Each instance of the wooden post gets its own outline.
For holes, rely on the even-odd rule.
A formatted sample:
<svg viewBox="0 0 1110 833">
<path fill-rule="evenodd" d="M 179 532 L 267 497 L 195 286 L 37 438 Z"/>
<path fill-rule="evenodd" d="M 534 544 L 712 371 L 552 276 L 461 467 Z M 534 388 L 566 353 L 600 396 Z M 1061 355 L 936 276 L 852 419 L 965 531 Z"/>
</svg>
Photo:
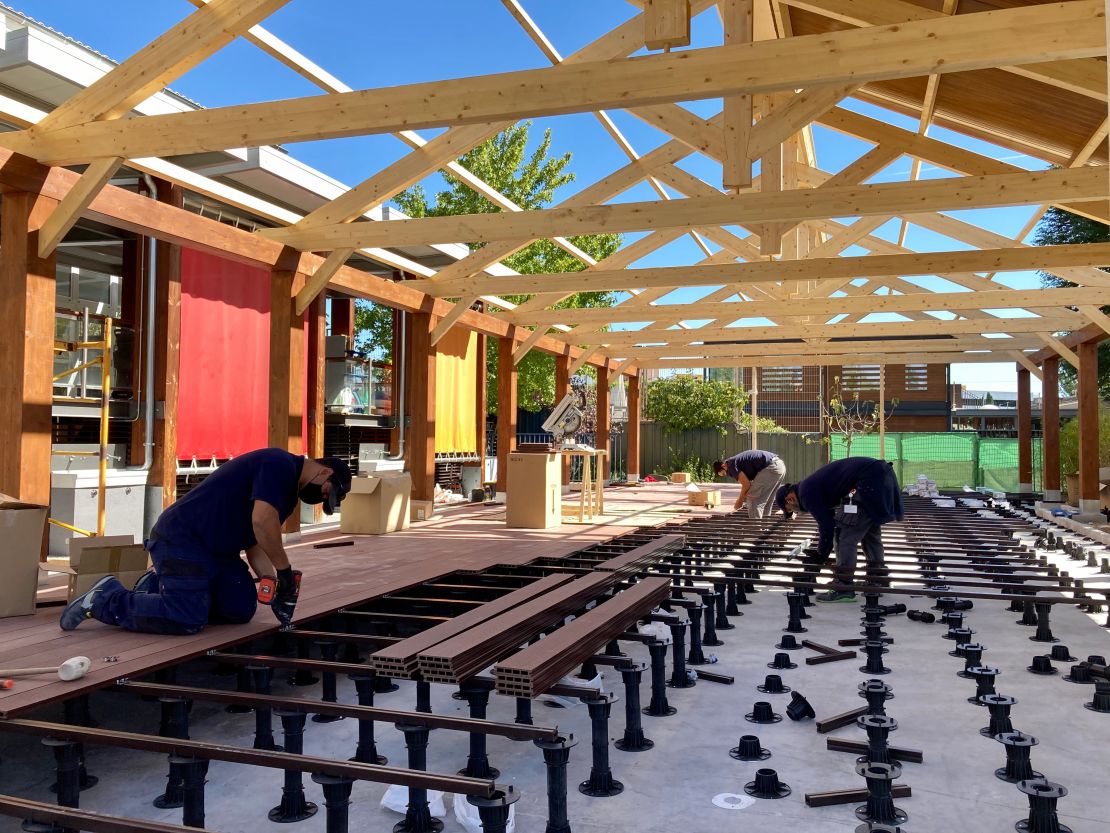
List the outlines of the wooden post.
<svg viewBox="0 0 1110 833">
<path fill-rule="evenodd" d="M 390 454 L 395 457 L 403 453 L 400 442 L 401 428 L 405 419 L 408 405 L 407 401 L 411 387 L 406 377 L 403 394 L 405 401 L 403 409 L 401 404 L 402 396 L 402 376 L 404 372 L 401 366 L 402 356 L 408 356 L 411 343 L 407 327 L 403 342 L 401 336 L 402 323 L 409 325 L 405 313 L 396 309 L 392 309 L 392 364 L 390 400 L 392 423 L 390 434 Z"/>
<path fill-rule="evenodd" d="M 156 245 L 155 321 L 154 386 L 156 404 L 154 430 L 153 462 L 147 480 L 148 489 L 161 490 L 161 505 L 164 509 L 176 501 L 177 485 L 177 428 L 181 327 L 181 247 L 159 240 Z M 158 194 L 157 201 L 178 208 L 183 207 L 183 189 L 165 180 L 155 180 Z"/>
<path fill-rule="evenodd" d="M 608 367 L 598 367 L 597 373 L 596 421 L 595 440 L 595 448 L 611 451 L 609 442 L 610 426 L 610 383 Z M 609 459 L 606 455 L 597 477 L 605 481 L 609 475 Z"/>
<path fill-rule="evenodd" d="M 348 350 L 353 347 L 355 332 L 355 299 L 339 297 L 331 297 L 330 302 L 331 310 L 330 335 L 344 335 L 348 337 Z"/>
<path fill-rule="evenodd" d="M 508 455 L 516 449 L 517 433 L 517 373 L 513 358 L 515 343 L 510 331 L 510 336 L 498 339 L 498 375 L 497 379 L 498 391 L 497 422 L 497 492 L 504 493 L 507 487 L 507 475 Z"/>
<path fill-rule="evenodd" d="M 571 391 L 570 380 L 570 368 L 571 360 L 569 355 L 561 354 L 555 357 L 555 365 L 554 400 L 556 405 Z M 561 454 L 561 482 L 565 486 L 570 484 L 570 457 Z"/>
<path fill-rule="evenodd" d="M 1017 369 L 1017 423 L 1018 445 L 1018 491 L 1024 493 L 1031 492 L 1033 488 L 1031 384 L 1031 375 L 1029 370 L 1019 365 Z"/>
<path fill-rule="evenodd" d="M 270 349 L 270 373 L 268 422 L 270 446 L 298 454 L 303 452 L 302 430 L 303 410 L 305 406 L 304 351 L 304 317 L 295 314 L 293 298 L 305 280 L 305 275 L 290 270 L 274 269 L 271 273 Z M 292 533 L 300 530 L 299 508 L 285 523 L 285 532 Z"/>
<path fill-rule="evenodd" d="M 1080 510 L 1079 520 L 1102 520 L 1099 511 L 1099 401 L 1098 396 L 1097 341 L 1091 340 L 1079 344 L 1077 350 L 1081 366 L 1077 369 L 1079 436 L 1079 492 L 1077 505 Z"/>
<path fill-rule="evenodd" d="M 476 347 L 477 357 L 475 409 L 476 431 L 476 452 L 479 459 L 479 481 L 481 486 L 485 480 L 485 462 L 487 455 L 486 416 L 487 412 L 487 337 L 481 333 L 476 333 L 477 343 Z"/>
<path fill-rule="evenodd" d="M 50 500 L 52 423 L 51 419 L 55 297 L 55 259 L 53 255 L 44 259 L 38 257 L 38 231 L 58 202 L 31 192 L 3 194 L 3 209 L 0 213 L 0 392 L 0 491 L 25 501 L 48 505 Z"/>
<path fill-rule="evenodd" d="M 1060 439 L 1059 392 L 1059 358 L 1054 356 L 1044 360 L 1042 364 L 1043 385 L 1042 396 L 1042 429 L 1043 433 L 1042 448 L 1043 456 L 1042 471 L 1044 500 L 1048 502 L 1059 502 L 1061 498 Z"/>
<path fill-rule="evenodd" d="M 885 365 L 880 364 L 879 369 L 879 449 L 880 459 L 885 459 L 886 420 Z"/>
<path fill-rule="evenodd" d="M 435 475 L 436 350 L 431 341 L 432 332 L 438 322 L 438 317 L 424 311 L 410 315 L 411 346 L 408 364 L 410 399 L 407 410 L 411 417 L 408 429 L 406 457 L 413 484 L 412 499 L 429 501 L 434 499 Z"/>
<path fill-rule="evenodd" d="M 640 374 L 638 370 L 627 378 L 627 479 L 630 484 L 638 481 L 640 477 L 641 436 L 640 431 L 640 395 L 641 383 Z"/>
<path fill-rule="evenodd" d="M 758 425 L 757 427 L 758 413 L 759 379 L 759 366 L 753 366 L 751 370 L 751 396 L 750 400 L 751 412 L 751 449 L 755 451 L 758 447 Z"/>
<path fill-rule="evenodd" d="M 305 455 L 315 459 L 324 456 L 325 414 L 325 352 L 326 322 L 325 299 L 322 293 L 314 301 L 307 311 L 307 377 L 305 381 L 305 407 L 307 415 L 307 446 L 304 450 Z M 315 522 L 319 522 L 323 517 L 322 507 L 316 505 L 314 509 L 313 517 Z"/>
</svg>

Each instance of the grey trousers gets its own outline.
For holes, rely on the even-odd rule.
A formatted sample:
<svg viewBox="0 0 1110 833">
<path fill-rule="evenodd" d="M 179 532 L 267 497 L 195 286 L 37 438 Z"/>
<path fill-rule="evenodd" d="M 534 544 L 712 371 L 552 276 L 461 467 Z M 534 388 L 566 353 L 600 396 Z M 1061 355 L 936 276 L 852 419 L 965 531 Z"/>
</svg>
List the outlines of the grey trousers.
<svg viewBox="0 0 1110 833">
<path fill-rule="evenodd" d="M 776 458 L 766 467 L 757 473 L 745 498 L 746 507 L 750 518 L 760 518 L 771 513 L 778 487 L 785 478 L 786 470 L 785 462 L 780 458 Z"/>
<path fill-rule="evenodd" d="M 856 504 L 858 510 L 854 513 L 845 513 L 842 506 L 836 510 L 837 532 L 835 578 L 838 583 L 851 584 L 853 580 L 857 561 L 857 548 L 862 544 L 868 565 L 868 573 L 877 579 L 883 579 L 887 573 L 884 559 L 885 553 L 881 537 L 881 524 L 876 523 L 863 507 Z"/>
</svg>

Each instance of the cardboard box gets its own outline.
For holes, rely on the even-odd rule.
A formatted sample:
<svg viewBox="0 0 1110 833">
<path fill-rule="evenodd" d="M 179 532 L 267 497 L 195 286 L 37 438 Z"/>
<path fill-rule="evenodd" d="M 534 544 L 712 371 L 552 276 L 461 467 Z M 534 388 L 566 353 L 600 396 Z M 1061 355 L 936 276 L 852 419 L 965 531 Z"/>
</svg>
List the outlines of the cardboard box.
<svg viewBox="0 0 1110 833">
<path fill-rule="evenodd" d="M 418 521 L 426 521 L 431 519 L 435 512 L 435 505 L 433 501 L 419 500 L 410 500 L 410 520 L 415 522 Z"/>
<path fill-rule="evenodd" d="M 690 475 L 685 472 L 674 472 L 670 477 L 671 482 L 676 483 L 686 483 L 690 482 Z"/>
<path fill-rule="evenodd" d="M 520 528 L 545 529 L 559 526 L 562 522 L 561 474 L 560 455 L 553 453 L 527 453 L 515 452 L 508 455 L 507 465 L 506 526 Z"/>
<path fill-rule="evenodd" d="M 721 491 L 716 489 L 704 490 L 688 492 L 688 504 L 694 506 L 702 506 L 708 508 L 721 505 Z"/>
<path fill-rule="evenodd" d="M 343 501 L 340 514 L 340 530 L 349 534 L 383 534 L 408 528 L 410 518 L 410 499 L 412 484 L 410 474 L 403 472 L 389 472 L 378 475 L 353 477 L 351 491 Z"/>
<path fill-rule="evenodd" d="M 70 539 L 69 567 L 63 567 L 61 571 L 69 574 L 68 599 L 72 599 L 88 590 L 103 577 L 110 574 L 117 576 L 125 587 L 130 588 L 150 567 L 149 555 L 142 545 L 134 543 L 133 535 L 80 538 Z"/>
<path fill-rule="evenodd" d="M 0 540 L 4 541 L 0 552 L 0 569 L 4 578 L 0 585 L 0 617 L 28 615 L 35 613 L 35 599 L 38 585 L 39 559 L 43 544 L 48 510 L 46 506 L 24 502 L 0 492 Z"/>
</svg>

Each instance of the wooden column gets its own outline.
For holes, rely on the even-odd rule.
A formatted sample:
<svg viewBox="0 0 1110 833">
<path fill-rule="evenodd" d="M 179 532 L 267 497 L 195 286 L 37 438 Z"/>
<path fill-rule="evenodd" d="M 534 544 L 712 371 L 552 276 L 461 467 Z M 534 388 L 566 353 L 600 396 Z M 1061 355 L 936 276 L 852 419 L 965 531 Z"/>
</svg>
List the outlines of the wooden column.
<svg viewBox="0 0 1110 833">
<path fill-rule="evenodd" d="M 486 429 L 487 401 L 487 337 L 481 333 L 476 333 L 476 348 L 477 358 L 475 404 L 476 436 L 476 452 L 479 458 L 480 481 L 485 482 L 485 461 L 488 453 Z"/>
<path fill-rule="evenodd" d="M 1081 343 L 1076 350 L 1080 360 L 1080 366 L 1077 370 L 1079 435 L 1079 486 L 1078 507 L 1081 512 L 1080 519 L 1100 520 L 1099 509 L 1099 413 L 1097 351 L 1098 341 L 1091 340 Z"/>
<path fill-rule="evenodd" d="M 412 499 L 430 501 L 434 498 L 435 476 L 436 352 L 431 336 L 439 318 L 424 311 L 410 315 L 410 352 L 408 366 L 410 399 L 407 410 L 410 415 L 406 444 L 406 457 L 413 484 Z"/>
<path fill-rule="evenodd" d="M 640 479 L 640 393 L 641 383 L 639 371 L 627 377 L 627 481 L 632 484 Z"/>
<path fill-rule="evenodd" d="M 155 320 L 154 385 L 156 405 L 154 429 L 153 462 L 147 480 L 148 488 L 161 489 L 163 509 L 175 502 L 177 491 L 177 428 L 181 327 L 181 248 L 161 240 L 156 242 L 155 263 Z M 157 201 L 178 208 L 183 206 L 183 190 L 165 180 L 155 180 L 158 191 Z"/>
<path fill-rule="evenodd" d="M 132 422 L 127 465 L 141 466 L 144 455 L 145 415 L 143 407 L 145 400 L 145 367 L 150 359 L 146 354 L 146 339 L 147 327 L 151 325 L 146 319 L 146 239 L 141 237 L 123 241 L 121 274 L 122 284 L 120 325 L 133 329 L 132 391 L 138 406 L 138 418 Z"/>
<path fill-rule="evenodd" d="M 751 372 L 751 390 L 750 395 L 751 429 L 750 435 L 751 441 L 751 449 L 754 450 L 758 449 L 758 411 L 759 389 L 759 366 L 753 365 Z"/>
<path fill-rule="evenodd" d="M 268 412 L 269 446 L 298 454 L 303 453 L 302 427 L 305 403 L 304 344 L 304 316 L 295 315 L 293 296 L 303 284 L 305 275 L 290 270 L 276 269 L 271 272 L 270 351 L 269 408 Z M 299 510 L 286 521 L 284 529 L 288 534 L 300 530 Z"/>
<path fill-rule="evenodd" d="M 1018 445 L 1018 492 L 1031 492 L 1033 487 L 1032 430 L 1031 387 L 1031 375 L 1029 370 L 1019 365 L 1017 369 L 1017 423 Z"/>
<path fill-rule="evenodd" d="M 555 360 L 554 402 L 556 406 L 571 390 L 570 381 L 570 372 L 571 359 L 569 355 L 556 355 Z M 562 455 L 561 459 L 562 475 L 562 485 L 570 485 L 570 458 Z"/>
<path fill-rule="evenodd" d="M 611 451 L 609 440 L 610 426 L 610 385 L 609 371 L 607 367 L 598 367 L 597 372 L 597 388 L 595 448 Z M 599 476 L 603 478 L 609 478 L 609 462 L 607 457 Z"/>
<path fill-rule="evenodd" d="M 329 335 L 346 335 L 349 340 L 349 349 L 353 346 L 355 331 L 355 300 L 350 298 L 332 297 L 330 301 L 331 308 L 330 329 Z"/>
<path fill-rule="evenodd" d="M 498 339 L 498 373 L 497 377 L 498 393 L 497 418 L 497 491 L 504 493 L 507 487 L 507 475 L 508 455 L 516 449 L 517 433 L 517 371 L 513 361 L 514 339 L 509 337 Z"/>
<path fill-rule="evenodd" d="M 25 501 L 43 504 L 50 504 L 52 378 L 55 299 L 55 257 L 38 258 L 38 231 L 58 202 L 32 193 L 4 193 L 0 215 L 0 491 Z"/>
<path fill-rule="evenodd" d="M 885 369 L 885 365 L 880 364 L 879 369 L 879 451 L 880 459 L 886 459 L 885 454 L 886 426 L 886 401 L 885 382 L 886 376 Z"/>
<path fill-rule="evenodd" d="M 1043 385 L 1042 398 L 1042 428 L 1043 432 L 1042 447 L 1043 456 L 1042 470 L 1044 501 L 1059 502 L 1061 498 L 1060 439 L 1059 394 L 1059 357 L 1045 358 L 1042 364 Z"/>
<path fill-rule="evenodd" d="M 393 309 L 392 314 L 392 342 L 391 353 L 392 359 L 391 388 L 390 395 L 392 426 L 390 433 L 390 455 L 396 457 L 402 453 L 400 440 L 401 434 L 401 427 L 404 422 L 407 411 L 410 388 L 407 377 L 404 381 L 404 389 L 402 390 L 403 369 L 401 365 L 403 355 L 407 357 L 411 342 L 408 335 L 406 313 Z M 406 326 L 405 338 L 402 340 L 401 334 L 402 324 Z M 406 400 L 402 408 L 402 397 Z"/>
<path fill-rule="evenodd" d="M 326 322 L 325 299 L 322 295 L 317 297 L 307 311 L 307 376 L 305 380 L 305 407 L 307 415 L 307 445 L 304 450 L 307 457 L 316 458 L 324 457 L 325 413 L 325 352 Z M 314 506 L 314 521 L 319 522 L 324 517 L 321 506 Z"/>
</svg>

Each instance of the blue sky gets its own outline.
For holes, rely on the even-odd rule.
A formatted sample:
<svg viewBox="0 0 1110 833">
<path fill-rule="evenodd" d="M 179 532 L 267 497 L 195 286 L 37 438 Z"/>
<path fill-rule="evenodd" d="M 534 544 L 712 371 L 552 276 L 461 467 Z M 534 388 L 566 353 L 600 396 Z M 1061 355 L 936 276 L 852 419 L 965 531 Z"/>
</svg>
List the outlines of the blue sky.
<svg viewBox="0 0 1110 833">
<path fill-rule="evenodd" d="M 422 0 L 406 3 L 384 3 L 361 0 L 293 0 L 264 23 L 265 27 L 354 88 L 368 88 L 547 66 L 551 65 L 497 0 Z M 110 4 L 76 0 L 9 0 L 15 8 L 117 60 L 123 60 L 194 10 L 186 0 L 115 0 Z M 171 84 L 172 88 L 210 107 L 317 94 L 320 90 L 246 42 L 237 41 Z M 524 0 L 525 7 L 564 57 L 635 14 L 635 8 L 622 0 Z M 537 120 L 533 140 L 551 127 L 554 153 L 571 152 L 577 180 L 556 196 L 562 200 L 628 162 L 591 113 Z M 404 155 L 408 148 L 390 135 L 288 145 L 295 156 L 345 183 L 356 183 Z M 817 127 L 815 133 L 819 167 L 835 173 L 870 148 L 869 144 Z M 1015 388 L 1013 364 L 953 366 L 953 379 L 976 389 L 1006 390 Z M 1009 237 L 1018 233 L 1033 211 L 1032 207 L 951 212 L 955 216 Z M 929 135 L 1026 168 L 1043 168 L 1045 163 L 935 127 Z M 612 115 L 635 149 L 643 155 L 669 138 L 621 111 Z M 685 265 L 697 262 L 703 255 L 686 236 L 641 261 L 639 265 Z M 904 245 L 923 251 L 965 249 L 969 246 L 911 225 Z M 720 44 L 722 31 L 715 10 L 694 19 L 694 46 Z M 695 153 L 679 165 L 711 183 L 720 181 L 720 167 Z M 850 101 L 845 105 L 916 131 L 916 120 Z M 910 160 L 902 157 L 870 181 L 897 181 L 909 178 Z M 1002 277 L 1002 283 L 1019 289 L 1040 286 L 1034 273 L 1012 273 Z M 657 198 L 645 183 L 621 195 L 621 201 Z M 706 117 L 720 110 L 720 101 L 689 103 L 690 109 Z M 878 229 L 877 236 L 896 242 L 900 223 L 892 222 Z M 925 288 L 958 289 L 938 279 L 911 279 Z M 947 172 L 923 165 L 921 178 L 950 176 Z M 668 297 L 672 301 L 693 301 L 707 290 Z M 437 176 L 424 183 L 432 191 L 437 190 Z M 863 249 L 851 248 L 845 255 L 863 255 Z"/>
</svg>

